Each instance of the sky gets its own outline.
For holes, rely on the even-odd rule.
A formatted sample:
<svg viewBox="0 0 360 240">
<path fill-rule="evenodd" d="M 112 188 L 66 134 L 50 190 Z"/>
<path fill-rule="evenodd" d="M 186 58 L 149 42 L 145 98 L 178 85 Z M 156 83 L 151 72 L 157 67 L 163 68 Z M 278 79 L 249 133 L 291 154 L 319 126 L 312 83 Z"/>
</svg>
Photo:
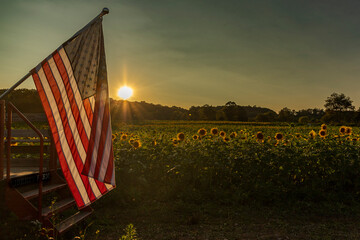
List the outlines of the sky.
<svg viewBox="0 0 360 240">
<path fill-rule="evenodd" d="M 297 110 L 309 108 L 323 108 L 326 98 L 334 92 L 343 93 L 351 98 L 356 108 L 360 108 L 360 1 L 351 0 L 304 0 L 300 1 L 274 0 L 125 0 L 0 0 L 0 88 L 8 88 L 16 82 L 98 14 L 107 6 L 111 12 L 103 19 L 106 57 L 111 98 L 118 99 L 117 90 L 124 85 L 132 86 L 134 93 L 129 101 L 145 101 L 151 103 L 188 108 L 207 104 L 217 106 L 232 100 L 239 105 L 253 105 L 270 108 L 277 111 L 285 107 Z M 30 77 L 21 87 L 36 88 Z"/>
</svg>

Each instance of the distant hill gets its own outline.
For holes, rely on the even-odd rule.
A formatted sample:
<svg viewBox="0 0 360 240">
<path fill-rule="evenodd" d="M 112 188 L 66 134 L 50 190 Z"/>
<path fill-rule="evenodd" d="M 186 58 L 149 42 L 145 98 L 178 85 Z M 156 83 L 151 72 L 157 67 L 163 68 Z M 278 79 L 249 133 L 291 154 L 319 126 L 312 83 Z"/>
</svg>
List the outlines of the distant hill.
<svg viewBox="0 0 360 240">
<path fill-rule="evenodd" d="M 123 120 L 121 121 L 146 120 L 184 120 L 188 119 L 188 110 L 178 107 L 174 106 L 170 107 L 157 104 L 147 103 L 143 101 L 139 102 L 133 102 L 121 100 L 116 100 L 110 99 L 110 108 L 112 121 L 116 121 Z"/>
<path fill-rule="evenodd" d="M 110 99 L 111 115 L 113 121 L 130 121 L 153 120 L 216 120 L 243 121 L 254 120 L 257 115 L 271 112 L 276 115 L 276 113 L 271 109 L 254 106 L 240 106 L 233 102 L 228 102 L 222 106 L 212 106 L 208 105 L 198 106 L 193 106 L 188 109 L 174 106 L 170 107 L 157 104 L 148 103 L 144 101 L 136 102 Z M 24 113 L 43 113 L 43 109 L 37 91 L 34 89 L 16 89 L 5 98 L 5 100 L 10 101 L 21 111 Z M 7 89 L 0 89 L 0 94 L 1 94 Z"/>
</svg>

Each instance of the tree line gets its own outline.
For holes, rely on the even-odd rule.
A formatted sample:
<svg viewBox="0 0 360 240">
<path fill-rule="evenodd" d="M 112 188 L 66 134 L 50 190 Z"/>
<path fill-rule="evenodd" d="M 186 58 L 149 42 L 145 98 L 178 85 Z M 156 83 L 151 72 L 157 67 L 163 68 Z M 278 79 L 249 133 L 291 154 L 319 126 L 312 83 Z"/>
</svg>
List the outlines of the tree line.
<svg viewBox="0 0 360 240">
<path fill-rule="evenodd" d="M 270 109 L 256 106 L 241 106 L 232 101 L 228 101 L 224 105 L 218 106 L 213 106 L 206 104 L 202 106 L 193 106 L 188 109 L 174 106 L 170 107 L 157 104 L 148 103 L 143 101 L 138 102 L 110 99 L 110 106 L 112 122 L 127 121 L 160 120 L 193 120 L 216 121 L 245 121 L 268 122 L 284 122 L 305 124 L 316 123 L 345 124 L 360 124 L 360 108 L 356 111 L 352 100 L 343 94 L 333 93 L 325 100 L 324 109 L 314 108 L 304 109 L 296 111 L 285 107 L 278 112 L 278 113 Z M 4 98 L 5 100 L 10 101 L 21 111 L 25 113 L 43 113 L 43 109 L 37 91 L 33 89 L 16 89 Z M 1 94 L 7 89 L 0 89 Z"/>
<path fill-rule="evenodd" d="M 255 106 L 240 106 L 231 101 L 222 106 L 211 106 L 207 104 L 202 106 L 193 106 L 188 109 L 174 106 L 170 107 L 156 104 L 147 103 L 143 101 L 139 102 L 132 102 L 121 100 L 115 100 L 111 99 L 110 104 L 111 107 L 112 121 L 124 121 L 159 120 L 193 120 L 216 121 L 253 121 L 258 114 L 270 112 L 277 114 L 272 110 L 267 108 L 263 108 Z"/>
</svg>

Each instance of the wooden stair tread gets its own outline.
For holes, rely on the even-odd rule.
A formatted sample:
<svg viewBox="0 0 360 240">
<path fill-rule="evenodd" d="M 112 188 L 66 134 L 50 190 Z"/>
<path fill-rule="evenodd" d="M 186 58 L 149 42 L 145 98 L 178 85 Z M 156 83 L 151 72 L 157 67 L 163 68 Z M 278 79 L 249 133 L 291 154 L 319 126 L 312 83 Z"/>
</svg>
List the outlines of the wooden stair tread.
<svg viewBox="0 0 360 240">
<path fill-rule="evenodd" d="M 12 158 L 10 161 L 10 166 L 11 166 L 10 170 L 11 172 L 13 168 L 37 168 L 38 173 L 39 171 L 39 158 Z M 45 169 L 46 169 L 50 161 L 50 159 L 48 158 L 44 158 L 43 161 L 43 165 L 46 166 L 42 168 Z M 6 164 L 5 165 L 6 167 Z"/>
<path fill-rule="evenodd" d="M 62 183 L 60 184 L 55 184 L 43 186 L 42 191 L 43 194 L 56 190 L 64 187 L 68 185 L 66 183 Z M 23 197 L 29 200 L 30 199 L 34 198 L 38 196 L 39 190 L 37 187 L 36 189 L 35 189 L 25 192 L 22 193 Z"/>
<path fill-rule="evenodd" d="M 38 139 L 38 136 L 34 130 L 30 129 L 11 129 L 11 136 L 14 137 L 37 137 Z M 49 138 L 51 135 L 51 133 L 49 129 L 37 129 L 44 135 L 42 136 L 47 137 Z M 4 135 L 5 136 L 7 136 L 7 131 L 5 128 Z"/>
<path fill-rule="evenodd" d="M 22 143 L 40 143 L 40 139 L 39 138 L 37 139 L 11 139 L 11 143 L 17 143 L 15 142 Z M 44 143 L 49 142 L 50 142 L 50 139 L 46 138 L 48 139 L 44 139 Z M 7 143 L 7 140 L 3 141 L 6 143 Z"/>
<path fill-rule="evenodd" d="M 10 178 L 16 178 L 14 177 L 24 176 L 37 173 L 39 172 L 39 167 L 11 167 L 10 172 Z M 6 167 L 5 167 L 3 175 L 6 176 Z M 44 167 L 44 171 L 47 171 L 47 167 Z"/>
<path fill-rule="evenodd" d="M 52 213 L 59 212 L 68 208 L 69 207 L 74 205 L 75 204 L 75 200 L 72 198 L 67 198 L 57 202 L 51 206 L 45 207 L 42 210 L 42 216 L 45 217 Z"/>
<path fill-rule="evenodd" d="M 60 234 L 66 231 L 75 224 L 81 221 L 87 217 L 92 214 L 93 210 L 92 209 L 90 210 L 86 210 L 80 211 L 76 213 L 70 217 L 66 219 L 57 225 L 55 226 L 59 234 Z"/>
<path fill-rule="evenodd" d="M 39 179 L 39 173 L 31 173 L 33 174 L 29 174 L 21 176 L 10 178 L 9 185 L 11 187 L 20 187 L 26 185 L 35 184 L 33 183 L 38 183 Z M 42 177 L 43 183 L 49 181 L 51 177 L 51 173 L 47 171 L 45 172 L 43 172 Z"/>
</svg>

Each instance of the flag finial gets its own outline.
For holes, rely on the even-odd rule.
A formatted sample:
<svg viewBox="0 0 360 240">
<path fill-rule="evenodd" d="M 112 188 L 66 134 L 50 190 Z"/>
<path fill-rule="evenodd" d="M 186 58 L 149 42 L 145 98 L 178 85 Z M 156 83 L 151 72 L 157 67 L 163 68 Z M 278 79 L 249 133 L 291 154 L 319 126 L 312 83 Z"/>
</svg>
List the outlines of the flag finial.
<svg viewBox="0 0 360 240">
<path fill-rule="evenodd" d="M 102 16 L 108 14 L 109 13 L 109 9 L 107 8 L 103 8 L 102 12 Z"/>
</svg>

